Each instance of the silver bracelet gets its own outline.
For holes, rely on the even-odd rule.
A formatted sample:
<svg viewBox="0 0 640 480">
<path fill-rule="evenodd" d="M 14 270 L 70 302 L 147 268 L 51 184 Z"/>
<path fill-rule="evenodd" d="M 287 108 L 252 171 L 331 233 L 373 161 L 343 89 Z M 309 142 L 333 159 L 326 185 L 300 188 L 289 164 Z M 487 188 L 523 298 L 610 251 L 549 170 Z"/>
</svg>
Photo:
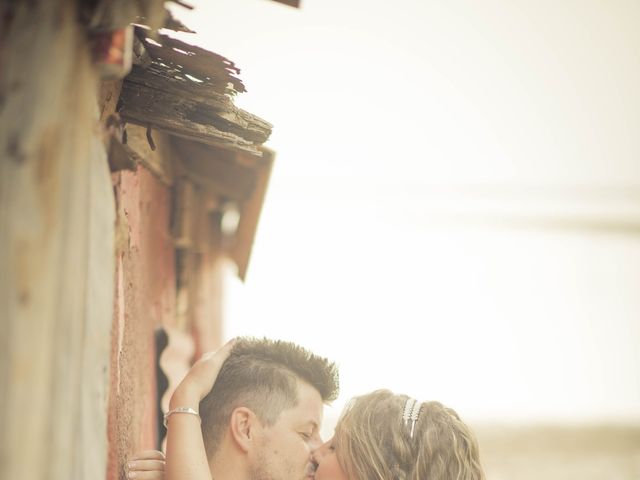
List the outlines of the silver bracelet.
<svg viewBox="0 0 640 480">
<path fill-rule="evenodd" d="M 201 421 L 201 419 L 198 411 L 190 407 L 178 407 L 174 409 L 169 411 L 164 414 L 164 419 L 163 423 L 166 429 L 167 426 L 169 417 L 173 414 L 180 413 L 182 413 L 194 415 Z"/>
</svg>

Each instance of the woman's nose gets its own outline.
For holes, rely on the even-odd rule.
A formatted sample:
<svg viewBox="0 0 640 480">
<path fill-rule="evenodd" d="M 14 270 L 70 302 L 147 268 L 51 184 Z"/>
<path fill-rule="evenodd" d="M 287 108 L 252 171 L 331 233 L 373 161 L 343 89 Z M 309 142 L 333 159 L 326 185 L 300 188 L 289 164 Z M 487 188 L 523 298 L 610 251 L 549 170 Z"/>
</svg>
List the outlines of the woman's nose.
<svg viewBox="0 0 640 480">
<path fill-rule="evenodd" d="M 332 441 L 328 441 L 318 446 L 318 448 L 314 449 L 312 453 L 313 458 L 316 463 L 319 463 L 322 459 L 327 453 L 329 449 L 330 443 Z"/>
</svg>

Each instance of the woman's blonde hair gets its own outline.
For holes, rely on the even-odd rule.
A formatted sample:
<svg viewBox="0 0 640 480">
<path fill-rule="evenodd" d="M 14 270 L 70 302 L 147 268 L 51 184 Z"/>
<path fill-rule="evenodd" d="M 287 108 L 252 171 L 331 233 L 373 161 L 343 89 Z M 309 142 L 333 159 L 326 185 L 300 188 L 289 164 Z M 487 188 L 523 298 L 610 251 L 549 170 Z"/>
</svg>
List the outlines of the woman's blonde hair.
<svg viewBox="0 0 640 480">
<path fill-rule="evenodd" d="M 411 427 L 403 421 L 403 412 L 408 396 L 396 395 L 387 390 L 379 390 L 363 396 L 356 397 L 346 409 L 337 425 L 333 443 L 339 463 L 352 480 L 484 480 L 485 476 L 480 465 L 477 441 L 471 431 L 460 419 L 456 412 L 437 402 L 427 402 L 423 403 L 411 438 Z"/>
</svg>

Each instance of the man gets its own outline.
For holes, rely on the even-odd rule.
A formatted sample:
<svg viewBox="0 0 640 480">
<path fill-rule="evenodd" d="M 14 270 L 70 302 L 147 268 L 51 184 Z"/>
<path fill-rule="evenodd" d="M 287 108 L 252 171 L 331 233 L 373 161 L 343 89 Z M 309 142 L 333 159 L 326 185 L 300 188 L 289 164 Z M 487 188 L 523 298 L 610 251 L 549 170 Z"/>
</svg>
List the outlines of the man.
<svg viewBox="0 0 640 480">
<path fill-rule="evenodd" d="M 338 393 L 338 372 L 333 363 L 289 342 L 251 339 L 240 339 L 226 346 L 214 355 L 205 356 L 195 364 L 172 396 L 170 409 L 167 414 L 168 426 L 166 480 L 300 480 L 313 477 L 314 467 L 311 452 L 322 443 L 319 434 L 322 417 L 323 404 L 334 400 Z M 144 469 L 140 460 L 130 465 L 130 478 L 162 478 L 157 476 L 135 474 Z M 201 417 L 201 428 L 197 421 Z"/>
</svg>

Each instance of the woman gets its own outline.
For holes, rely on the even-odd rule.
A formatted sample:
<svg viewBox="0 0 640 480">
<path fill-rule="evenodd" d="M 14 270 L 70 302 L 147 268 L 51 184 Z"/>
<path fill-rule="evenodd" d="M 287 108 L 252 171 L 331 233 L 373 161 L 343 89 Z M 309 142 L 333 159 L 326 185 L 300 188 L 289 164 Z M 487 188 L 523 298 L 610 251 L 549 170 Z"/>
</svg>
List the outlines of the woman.
<svg viewBox="0 0 640 480">
<path fill-rule="evenodd" d="M 404 395 L 395 395 L 387 390 L 380 390 L 355 398 L 346 408 L 336 427 L 334 437 L 313 453 L 317 466 L 315 480 L 391 480 L 483 480 L 484 476 L 480 465 L 477 443 L 471 432 L 454 411 L 437 402 L 420 403 Z"/>
<path fill-rule="evenodd" d="M 380 390 L 352 399 L 337 424 L 334 437 L 312 453 L 316 465 L 315 480 L 484 480 L 476 440 L 466 425 L 461 421 L 456 413 L 437 402 L 419 402 L 404 395 L 396 395 L 387 390 Z M 183 430 L 169 428 L 167 443 L 168 456 L 166 473 L 160 452 L 143 452 L 128 464 L 128 478 L 143 480 L 206 480 L 210 478 L 200 435 L 186 434 Z M 206 355 L 194 365 L 174 394 L 172 401 L 183 394 L 185 390 L 207 392 L 211 389 L 222 364 L 233 346 L 229 343 L 214 355 Z"/>
</svg>

